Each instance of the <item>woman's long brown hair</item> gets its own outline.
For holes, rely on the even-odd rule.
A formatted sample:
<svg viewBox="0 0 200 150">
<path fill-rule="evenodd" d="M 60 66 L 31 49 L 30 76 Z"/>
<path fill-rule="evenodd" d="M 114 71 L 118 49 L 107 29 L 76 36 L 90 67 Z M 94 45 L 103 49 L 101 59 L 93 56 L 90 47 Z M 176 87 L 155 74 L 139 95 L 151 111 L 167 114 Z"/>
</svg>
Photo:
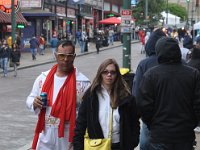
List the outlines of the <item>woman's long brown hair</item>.
<svg viewBox="0 0 200 150">
<path fill-rule="evenodd" d="M 99 67 L 96 75 L 91 85 L 90 92 L 92 93 L 96 91 L 102 92 L 101 91 L 102 77 L 102 73 L 106 68 L 108 65 L 113 64 L 115 66 L 116 72 L 116 78 L 114 82 L 113 86 L 111 90 L 110 97 L 111 95 L 111 104 L 112 108 L 117 108 L 119 104 L 119 100 L 123 100 L 123 98 L 124 98 L 131 94 L 130 90 L 127 83 L 125 81 L 120 73 L 119 65 L 117 63 L 115 59 L 106 59 L 106 60 L 102 62 L 102 63 Z"/>
</svg>

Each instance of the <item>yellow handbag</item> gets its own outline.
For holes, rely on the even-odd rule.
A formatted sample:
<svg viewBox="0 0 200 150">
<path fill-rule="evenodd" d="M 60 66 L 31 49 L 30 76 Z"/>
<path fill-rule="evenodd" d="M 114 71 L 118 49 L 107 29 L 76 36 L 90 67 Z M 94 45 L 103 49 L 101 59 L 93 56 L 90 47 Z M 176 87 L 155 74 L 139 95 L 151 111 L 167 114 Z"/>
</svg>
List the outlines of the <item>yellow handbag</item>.
<svg viewBox="0 0 200 150">
<path fill-rule="evenodd" d="M 111 143 L 112 127 L 113 112 L 113 108 L 111 112 L 110 123 L 110 127 L 109 127 L 110 129 L 109 133 L 108 138 L 100 139 L 90 139 L 88 133 L 87 128 L 86 131 L 84 138 L 84 150 L 111 150 L 111 145 L 112 141 Z"/>
</svg>

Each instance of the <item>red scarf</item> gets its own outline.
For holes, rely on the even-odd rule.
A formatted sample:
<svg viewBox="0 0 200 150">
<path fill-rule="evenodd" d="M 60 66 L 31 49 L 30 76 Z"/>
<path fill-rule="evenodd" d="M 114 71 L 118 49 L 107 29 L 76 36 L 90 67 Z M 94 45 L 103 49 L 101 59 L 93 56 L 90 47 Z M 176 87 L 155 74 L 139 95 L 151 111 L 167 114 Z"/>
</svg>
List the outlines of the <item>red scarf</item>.
<svg viewBox="0 0 200 150">
<path fill-rule="evenodd" d="M 42 92 L 47 92 L 48 100 L 48 106 L 49 106 L 53 106 L 51 111 L 51 115 L 56 118 L 59 118 L 60 120 L 58 131 L 58 136 L 60 137 L 64 137 L 64 131 L 65 121 L 69 121 L 70 122 L 69 135 L 69 142 L 72 142 L 74 134 L 75 121 L 76 117 L 76 82 L 75 69 L 74 67 L 72 72 L 68 74 L 68 76 L 60 90 L 58 94 L 54 104 L 52 105 L 53 91 L 54 87 L 54 73 L 55 75 L 57 69 L 57 65 L 54 65 L 48 74 L 42 88 Z M 37 125 L 35 130 L 35 134 L 32 145 L 32 149 L 36 149 L 37 143 L 39 137 L 39 133 L 41 133 L 45 128 L 45 117 L 46 109 L 42 108 L 39 114 Z"/>
</svg>

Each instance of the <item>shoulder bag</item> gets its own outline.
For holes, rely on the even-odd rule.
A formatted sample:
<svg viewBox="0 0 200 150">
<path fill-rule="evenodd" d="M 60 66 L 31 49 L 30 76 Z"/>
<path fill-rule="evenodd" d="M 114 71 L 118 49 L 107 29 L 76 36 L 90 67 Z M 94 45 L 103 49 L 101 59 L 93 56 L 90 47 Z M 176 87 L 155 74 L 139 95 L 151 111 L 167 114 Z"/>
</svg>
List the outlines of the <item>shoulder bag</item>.
<svg viewBox="0 0 200 150">
<path fill-rule="evenodd" d="M 88 133 L 87 128 L 86 131 L 84 138 L 84 150 L 111 150 L 112 138 L 111 140 L 112 134 L 112 130 L 113 114 L 113 110 L 112 108 L 110 120 L 109 133 L 108 138 L 100 139 L 90 139 Z"/>
</svg>

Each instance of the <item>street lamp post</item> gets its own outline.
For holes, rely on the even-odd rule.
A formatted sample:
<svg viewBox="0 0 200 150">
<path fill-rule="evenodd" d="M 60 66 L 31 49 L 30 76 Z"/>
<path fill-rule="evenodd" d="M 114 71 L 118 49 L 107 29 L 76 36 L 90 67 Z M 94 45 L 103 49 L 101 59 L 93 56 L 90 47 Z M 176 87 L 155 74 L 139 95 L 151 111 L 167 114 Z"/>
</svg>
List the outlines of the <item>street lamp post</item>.
<svg viewBox="0 0 200 150">
<path fill-rule="evenodd" d="M 68 32 L 67 30 L 68 26 L 67 21 L 68 9 L 67 11 L 68 4 L 68 0 L 66 0 L 65 3 L 65 8 L 66 20 L 65 25 L 66 23 L 66 37 L 68 40 Z"/>
<path fill-rule="evenodd" d="M 102 21 L 104 18 L 104 0 L 102 0 Z"/>
<path fill-rule="evenodd" d="M 167 10 L 166 14 L 167 12 L 166 21 L 167 26 L 168 24 L 168 12 L 169 14 L 168 9 L 168 0 L 167 1 Z"/>
<path fill-rule="evenodd" d="M 129 33 L 123 33 L 123 67 L 125 68 L 129 68 L 127 69 L 131 70 L 131 34 Z M 131 0 L 123 0 L 123 8 L 126 9 L 131 9 Z"/>
<path fill-rule="evenodd" d="M 145 19 L 147 23 L 148 15 L 148 0 L 145 0 Z"/>
<path fill-rule="evenodd" d="M 186 25 L 188 29 L 189 27 L 189 4 L 190 0 L 187 0 L 187 16 Z"/>
<path fill-rule="evenodd" d="M 11 10 L 12 8 L 11 14 L 11 18 L 12 30 L 11 34 L 12 38 L 12 45 L 15 41 L 15 36 L 16 24 L 16 20 L 15 9 L 14 4 L 15 0 L 12 0 L 11 3 Z"/>
</svg>

